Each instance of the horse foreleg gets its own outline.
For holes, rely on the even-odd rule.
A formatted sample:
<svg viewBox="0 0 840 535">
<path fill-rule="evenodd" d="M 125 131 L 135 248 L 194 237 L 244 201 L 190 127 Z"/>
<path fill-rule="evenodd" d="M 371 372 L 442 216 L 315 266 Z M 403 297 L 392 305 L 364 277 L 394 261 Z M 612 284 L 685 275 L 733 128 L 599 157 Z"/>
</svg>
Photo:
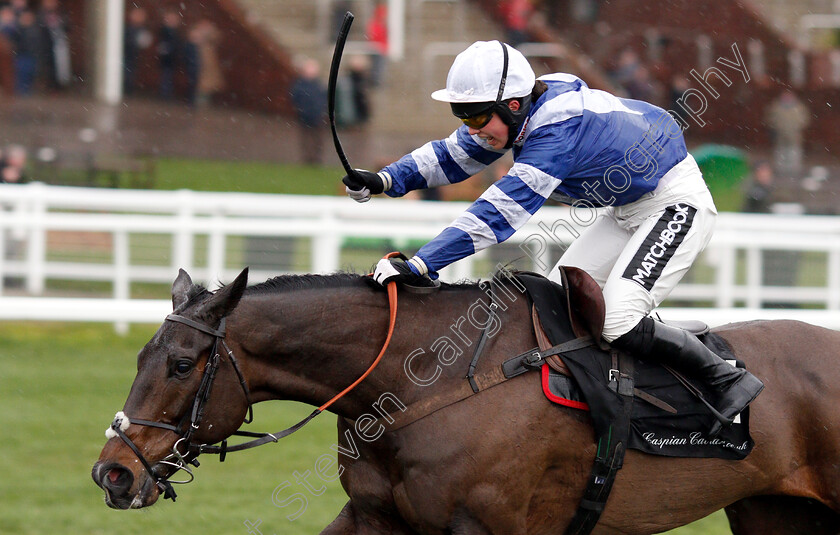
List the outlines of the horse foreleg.
<svg viewBox="0 0 840 535">
<path fill-rule="evenodd" d="M 743 499 L 724 508 L 734 535 L 835 535 L 840 532 L 840 516 L 824 505 L 814 500 L 804 498 L 787 496 L 758 496 Z"/>
</svg>

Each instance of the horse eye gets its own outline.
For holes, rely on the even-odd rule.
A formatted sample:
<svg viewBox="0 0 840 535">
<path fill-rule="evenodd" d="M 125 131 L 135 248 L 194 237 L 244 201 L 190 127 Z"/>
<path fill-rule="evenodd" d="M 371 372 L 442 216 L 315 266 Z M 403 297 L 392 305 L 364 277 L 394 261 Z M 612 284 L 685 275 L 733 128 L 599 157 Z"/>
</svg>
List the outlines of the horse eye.
<svg viewBox="0 0 840 535">
<path fill-rule="evenodd" d="M 179 360 L 175 365 L 174 371 L 178 374 L 186 374 L 190 372 L 193 366 L 191 362 L 187 360 Z"/>
</svg>

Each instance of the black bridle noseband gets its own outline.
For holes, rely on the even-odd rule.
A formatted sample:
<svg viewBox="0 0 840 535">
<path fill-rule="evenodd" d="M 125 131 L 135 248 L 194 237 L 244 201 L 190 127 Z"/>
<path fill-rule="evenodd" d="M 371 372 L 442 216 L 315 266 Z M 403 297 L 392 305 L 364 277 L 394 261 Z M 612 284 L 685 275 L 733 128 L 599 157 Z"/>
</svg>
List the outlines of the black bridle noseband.
<svg viewBox="0 0 840 535">
<path fill-rule="evenodd" d="M 180 315 L 170 314 L 165 320 L 183 324 L 215 337 L 187 422 L 185 417 L 178 426 L 160 422 L 139 419 L 127 418 L 122 412 L 118 412 L 106 436 L 110 436 L 111 431 L 123 441 L 135 454 L 164 497 L 175 501 L 176 497 L 172 484 L 183 484 L 191 482 L 194 478 L 188 464 L 198 467 L 197 457 L 202 453 L 218 454 L 223 462 L 227 452 L 240 451 L 271 442 L 275 442 L 299 429 L 322 411 L 317 410 L 296 425 L 277 433 L 256 433 L 237 430 L 234 435 L 256 438 L 228 448 L 226 439 L 218 446 L 191 442 L 193 435 L 200 427 L 206 405 L 209 399 L 212 387 L 222 359 L 219 345 L 223 347 L 238 378 L 247 402 L 248 414 L 242 423 L 251 423 L 253 419 L 253 408 L 249 388 L 232 352 L 225 342 L 225 318 L 221 319 L 218 330 Z M 171 454 L 159 462 L 175 469 L 168 475 L 157 475 L 140 450 L 125 433 L 129 424 L 134 424 L 168 430 L 180 436 L 173 447 Z M 182 481 L 172 481 L 168 479 L 181 470 L 187 472 L 189 479 Z M 178 446 L 183 442 L 186 446 L 186 453 L 181 453 Z"/>
</svg>

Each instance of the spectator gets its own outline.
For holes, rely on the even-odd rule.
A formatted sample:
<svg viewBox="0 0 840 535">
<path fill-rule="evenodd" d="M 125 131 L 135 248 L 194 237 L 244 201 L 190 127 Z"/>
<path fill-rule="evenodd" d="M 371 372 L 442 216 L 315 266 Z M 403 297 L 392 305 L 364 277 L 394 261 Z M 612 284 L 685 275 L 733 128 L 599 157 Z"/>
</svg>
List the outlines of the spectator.
<svg viewBox="0 0 840 535">
<path fill-rule="evenodd" d="M 17 17 L 12 6 L 7 5 L 0 7 L 0 34 L 11 42 L 13 41 L 17 30 Z"/>
<path fill-rule="evenodd" d="M 766 120 L 772 134 L 774 147 L 774 162 L 777 172 L 791 176 L 796 176 L 801 172 L 803 153 L 803 132 L 810 122 L 810 113 L 806 106 L 800 101 L 792 91 L 784 90 L 780 95 L 770 106 L 767 112 Z"/>
<path fill-rule="evenodd" d="M 534 11 L 531 0 L 506 0 L 500 7 L 505 27 L 508 44 L 514 47 L 518 47 L 522 43 L 530 41 L 529 24 Z"/>
<path fill-rule="evenodd" d="M 345 75 L 341 75 L 337 78 L 336 85 L 335 103 L 336 123 L 339 128 L 353 127 L 358 122 L 356 106 L 354 101 L 352 81 L 350 77 Z"/>
<path fill-rule="evenodd" d="M 15 58 L 14 62 L 15 78 L 15 90 L 18 95 L 29 95 L 32 91 L 37 71 L 37 64 L 42 48 L 42 33 L 36 24 L 36 17 L 32 11 L 23 10 L 18 19 L 18 25 L 14 41 Z"/>
<path fill-rule="evenodd" d="M 331 28 L 326 37 L 328 44 L 333 45 L 342 25 L 345 16 L 348 11 L 351 11 L 352 3 L 350 0 L 335 0 L 332 2 L 331 19 Z"/>
<path fill-rule="evenodd" d="M 572 0 L 569 7 L 570 15 L 574 21 L 584 23 L 593 23 L 597 21 L 599 15 L 600 5 L 600 0 Z M 547 0 L 547 4 L 557 3 L 550 0 Z"/>
<path fill-rule="evenodd" d="M 66 18 L 59 8 L 58 0 L 42 0 L 38 23 L 42 30 L 44 42 L 43 52 L 44 70 L 47 77 L 47 84 L 50 89 L 59 90 L 66 88 L 70 84 L 72 77 L 72 71 L 69 42 Z"/>
<path fill-rule="evenodd" d="M 199 68 L 198 72 L 195 99 L 196 106 L 204 106 L 211 102 L 214 95 L 226 87 L 217 51 L 218 44 L 220 36 L 217 28 L 210 20 L 204 19 L 199 21 L 193 29 L 195 43 L 197 47 L 198 63 Z"/>
<path fill-rule="evenodd" d="M 752 178 L 747 189 L 743 206 L 742 211 L 750 213 L 766 213 L 770 212 L 770 200 L 772 195 L 774 176 L 773 166 L 767 161 L 759 161 L 753 168 Z"/>
<path fill-rule="evenodd" d="M 370 103 L 368 92 L 371 84 L 368 58 L 364 56 L 352 56 L 349 61 L 349 73 L 338 78 L 336 88 L 336 123 L 341 128 L 349 128 L 362 126 L 368 122 L 370 117 Z"/>
<path fill-rule="evenodd" d="M 20 145 L 14 144 L 7 147 L 4 158 L 0 158 L 0 183 L 24 183 L 28 181 L 25 166 L 26 168 L 27 153 L 25 148 Z"/>
<path fill-rule="evenodd" d="M 355 110 L 355 125 L 362 126 L 368 122 L 371 114 L 368 93 L 368 88 L 370 84 L 370 76 L 367 59 L 362 56 L 354 56 L 350 62 L 350 73 L 349 75 L 353 106 Z"/>
<path fill-rule="evenodd" d="M 166 100 L 171 100 L 174 96 L 175 73 L 181 62 L 184 47 L 184 43 L 180 33 L 181 19 L 179 12 L 175 10 L 170 9 L 164 12 L 163 23 L 158 36 L 157 52 L 160 71 L 159 95 Z"/>
<path fill-rule="evenodd" d="M 16 19 L 19 19 L 20 15 L 25 11 L 30 9 L 28 0 L 12 0 L 10 4 L 15 14 Z"/>
<path fill-rule="evenodd" d="M 658 105 L 662 104 L 662 92 L 660 84 L 651 76 L 650 69 L 644 65 L 639 65 L 633 74 L 632 78 L 626 82 L 625 87 L 628 97 L 632 99 L 646 101 Z"/>
<path fill-rule="evenodd" d="M 327 94 L 326 89 L 319 78 L 320 66 L 315 59 L 305 59 L 300 65 L 299 74 L 290 91 L 290 96 L 296 113 L 299 129 L 301 152 L 304 162 L 311 165 L 321 164 L 324 131 L 326 124 Z"/>
<path fill-rule="evenodd" d="M 136 75 L 138 67 L 138 59 L 141 51 L 148 48 L 152 43 L 153 37 L 147 26 L 147 13 L 145 9 L 139 7 L 135 7 L 130 10 L 124 31 L 123 70 L 124 93 L 127 95 L 133 94 L 136 89 Z"/>
<path fill-rule="evenodd" d="M 373 15 L 366 28 L 367 37 L 370 47 L 371 66 L 370 79 L 371 87 L 377 88 L 382 84 L 384 77 L 385 65 L 387 60 L 388 48 L 387 5 L 380 0 L 378 0 L 374 9 Z"/>
<path fill-rule="evenodd" d="M 797 285 L 801 252 L 793 250 L 769 249 L 763 248 L 761 252 L 762 266 L 762 286 L 792 288 Z M 768 161 L 759 161 L 753 168 L 752 178 L 746 193 L 742 211 L 750 213 L 773 213 L 774 173 L 773 165 Z M 784 301 L 763 301 L 762 308 L 798 308 L 798 303 Z"/>
<path fill-rule="evenodd" d="M 13 8 L 9 5 L 0 7 L 0 92 L 8 93 L 10 94 L 14 92 L 14 43 L 17 30 L 17 23 L 15 14 Z"/>
<path fill-rule="evenodd" d="M 200 30 L 194 27 L 187 32 L 187 38 L 183 45 L 183 54 L 182 56 L 183 70 L 186 77 L 186 100 L 189 104 L 194 105 L 196 101 L 198 81 L 202 66 L 199 52 Z"/>
<path fill-rule="evenodd" d="M 681 108 L 678 102 L 684 95 L 684 94 L 691 86 L 685 76 L 681 74 L 676 74 L 671 78 L 671 82 L 669 90 L 669 110 L 677 114 Z"/>
<path fill-rule="evenodd" d="M 633 49 L 628 47 L 622 50 L 619 55 L 617 67 L 610 72 L 610 77 L 614 83 L 623 87 L 636 75 L 636 71 L 640 68 L 641 62 L 638 55 Z"/>
</svg>

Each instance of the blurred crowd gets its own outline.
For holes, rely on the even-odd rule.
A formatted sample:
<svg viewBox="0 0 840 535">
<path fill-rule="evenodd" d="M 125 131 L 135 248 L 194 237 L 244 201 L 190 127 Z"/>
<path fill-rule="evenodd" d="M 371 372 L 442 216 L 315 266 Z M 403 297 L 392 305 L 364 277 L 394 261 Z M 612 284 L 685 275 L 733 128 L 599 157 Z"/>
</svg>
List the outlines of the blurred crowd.
<svg viewBox="0 0 840 535">
<path fill-rule="evenodd" d="M 58 0 L 42 0 L 37 8 L 32 7 L 28 0 L 12 0 L 0 3 L 0 50 L 5 52 L 4 56 L 11 59 L 11 64 L 4 70 L 7 76 L 11 76 L 13 80 L 9 84 L 17 95 L 29 95 L 35 90 L 59 91 L 68 87 L 72 80 L 71 55 L 68 34 L 69 30 L 67 19 L 60 7 Z"/>
<path fill-rule="evenodd" d="M 220 32 L 212 21 L 205 19 L 199 20 L 190 26 L 186 26 L 178 9 L 165 9 L 154 21 L 143 7 L 133 7 L 128 11 L 124 35 L 123 82 L 125 95 L 135 94 L 139 88 L 138 74 L 141 58 L 145 51 L 150 50 L 155 59 L 158 73 L 157 95 L 164 100 L 182 99 L 196 106 L 203 106 L 212 102 L 215 95 L 225 88 L 225 81 L 218 53 L 220 42 Z M 178 77 L 182 73 L 184 82 L 179 95 Z"/>
<path fill-rule="evenodd" d="M 199 106 L 212 102 L 214 96 L 226 87 L 217 50 L 220 44 L 220 32 L 211 20 L 202 19 L 188 26 L 177 10 L 168 8 L 149 12 L 140 6 L 128 7 L 124 29 L 123 80 L 125 94 L 132 95 L 143 89 L 166 100 L 178 99 Z M 66 90 L 72 84 L 74 75 L 70 35 L 73 30 L 59 0 L 7 0 L 0 3 L 0 82 L 19 96 Z M 138 75 L 142 66 L 156 68 L 157 88 L 144 87 Z"/>
<path fill-rule="evenodd" d="M 693 85 L 686 71 L 667 65 L 677 43 L 660 32 L 652 38 L 640 31 L 619 32 L 606 26 L 606 4 L 599 0 L 497 0 L 493 3 L 502 26 L 499 37 L 515 47 L 542 40 L 538 29 L 541 23 L 564 30 L 559 20 L 581 23 L 589 38 L 568 41 L 593 58 L 619 96 L 648 101 L 670 110 L 678 110 L 677 100 Z M 179 10 L 153 3 L 127 4 L 125 16 L 123 70 L 124 94 L 129 95 L 154 95 L 163 100 L 178 100 L 197 106 L 210 105 L 234 80 L 226 80 L 218 51 L 227 45 L 219 29 L 210 19 L 188 21 Z M 71 26 L 59 0 L 0 0 L 0 58 L 6 57 L 13 84 L 2 84 L 22 96 L 38 92 L 59 92 L 73 85 L 71 42 L 78 42 L 83 29 Z M 344 58 L 336 92 L 336 123 L 339 128 L 353 131 L 366 128 L 375 112 L 380 90 L 388 86 L 388 3 L 384 0 L 373 0 L 356 23 L 367 45 Z M 761 157 L 779 179 L 811 177 L 804 151 L 805 133 L 812 119 L 800 93 L 781 88 L 773 101 L 761 104 L 760 114 L 771 141 L 770 150 Z M 320 164 L 329 150 L 324 141 L 329 137 L 325 64 L 313 58 L 297 58 L 295 75 L 286 96 L 294 112 L 300 134 L 300 159 L 306 164 Z M 346 11 L 359 6 L 356 0 L 332 0 L 332 24 L 336 31 Z M 2 181 L 13 181 L 14 170 L 12 166 L 2 175 Z M 13 151 L 9 146 L 3 152 L 4 168 Z M 327 33 L 327 47 L 334 43 L 335 31 Z M 767 189 L 757 177 L 756 195 Z M 808 183 L 816 187 L 826 180 L 817 177 Z"/>
</svg>

